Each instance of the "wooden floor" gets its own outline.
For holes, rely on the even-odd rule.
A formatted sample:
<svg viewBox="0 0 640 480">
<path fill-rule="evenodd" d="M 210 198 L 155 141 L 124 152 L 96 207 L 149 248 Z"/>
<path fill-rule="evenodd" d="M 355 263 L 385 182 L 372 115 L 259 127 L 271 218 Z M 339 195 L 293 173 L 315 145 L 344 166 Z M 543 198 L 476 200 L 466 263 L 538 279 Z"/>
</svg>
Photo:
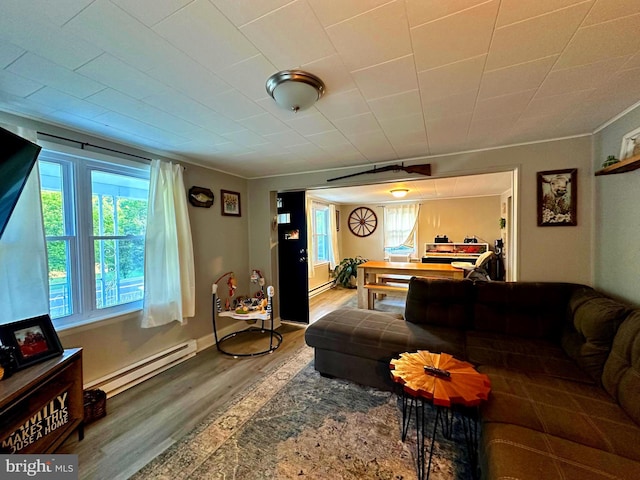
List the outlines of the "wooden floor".
<svg viewBox="0 0 640 480">
<path fill-rule="evenodd" d="M 78 443 L 76 435 L 72 435 L 57 452 L 79 455 L 80 478 L 93 480 L 108 479 L 126 479 L 195 427 L 209 414 L 227 403 L 257 381 L 264 373 L 289 357 L 304 344 L 304 326 L 285 323 L 278 330 L 284 337 L 281 347 L 271 354 L 256 357 L 236 359 L 219 353 L 214 346 L 190 359 L 108 400 L 107 405 L 107 416 L 86 427 L 84 440 Z M 311 322 L 339 306 L 355 294 L 355 290 L 333 289 L 310 299 L 310 316 Z"/>
</svg>

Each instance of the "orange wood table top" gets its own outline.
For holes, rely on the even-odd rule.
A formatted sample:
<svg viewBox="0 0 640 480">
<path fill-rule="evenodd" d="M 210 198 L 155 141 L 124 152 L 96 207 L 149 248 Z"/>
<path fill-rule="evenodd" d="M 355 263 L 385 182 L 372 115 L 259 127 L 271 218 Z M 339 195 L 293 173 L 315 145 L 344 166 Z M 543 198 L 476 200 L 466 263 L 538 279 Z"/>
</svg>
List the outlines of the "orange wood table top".
<svg viewBox="0 0 640 480">
<path fill-rule="evenodd" d="M 390 363 L 391 374 L 394 381 L 402 385 L 405 392 L 412 396 L 431 400 L 434 405 L 448 407 L 455 404 L 471 407 L 476 406 L 488 398 L 491 386 L 488 376 L 477 372 L 471 364 L 457 359 L 446 353 L 436 354 L 425 351 L 419 351 L 415 353 L 402 353 L 398 359 L 392 359 Z M 425 371 L 424 366 L 429 366 L 450 372 L 450 377 L 438 376 Z"/>
</svg>

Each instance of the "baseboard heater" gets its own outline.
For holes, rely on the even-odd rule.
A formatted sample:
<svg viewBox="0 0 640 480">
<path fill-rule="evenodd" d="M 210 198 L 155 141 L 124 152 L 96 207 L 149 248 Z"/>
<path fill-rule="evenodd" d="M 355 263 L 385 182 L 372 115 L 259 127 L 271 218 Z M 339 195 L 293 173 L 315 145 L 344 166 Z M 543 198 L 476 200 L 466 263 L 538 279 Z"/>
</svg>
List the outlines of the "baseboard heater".
<svg viewBox="0 0 640 480">
<path fill-rule="evenodd" d="M 323 284 L 318 286 L 310 290 L 309 291 L 309 297 L 312 297 L 319 294 L 331 289 L 333 285 L 333 281 Z"/>
<path fill-rule="evenodd" d="M 195 340 L 189 340 L 189 341 L 175 346 L 146 358 L 133 364 L 94 381 L 84 386 L 85 389 L 100 389 L 106 392 L 108 398 L 113 396 L 146 380 L 196 355 L 197 351 L 197 344 Z"/>
</svg>

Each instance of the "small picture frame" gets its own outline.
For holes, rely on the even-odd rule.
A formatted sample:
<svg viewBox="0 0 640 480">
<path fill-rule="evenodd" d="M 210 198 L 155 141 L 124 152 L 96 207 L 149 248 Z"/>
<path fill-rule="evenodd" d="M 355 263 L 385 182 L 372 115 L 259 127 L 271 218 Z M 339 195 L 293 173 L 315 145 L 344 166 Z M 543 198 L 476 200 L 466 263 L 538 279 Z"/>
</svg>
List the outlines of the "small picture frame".
<svg viewBox="0 0 640 480">
<path fill-rule="evenodd" d="M 220 198 L 221 202 L 221 211 L 222 215 L 227 216 L 234 216 L 241 217 L 241 202 L 240 193 L 226 190 L 221 190 L 221 194 Z"/>
<path fill-rule="evenodd" d="M 557 170 L 537 172 L 537 220 L 538 226 L 577 226 L 577 169 L 567 169 L 565 170 Z"/>
<path fill-rule="evenodd" d="M 640 155 L 640 127 L 628 133 L 623 137 L 621 149 L 619 158 L 622 160 Z"/>
<path fill-rule="evenodd" d="M 213 192 L 209 189 L 202 187 L 193 186 L 189 189 L 188 196 L 188 200 L 192 206 L 197 207 L 209 208 L 213 205 L 214 201 L 214 196 Z"/>
<path fill-rule="evenodd" d="M 0 340 L 3 345 L 13 346 L 15 349 L 15 355 L 18 370 L 62 354 L 63 349 L 49 315 L 43 315 L 7 324 L 0 325 Z"/>
</svg>

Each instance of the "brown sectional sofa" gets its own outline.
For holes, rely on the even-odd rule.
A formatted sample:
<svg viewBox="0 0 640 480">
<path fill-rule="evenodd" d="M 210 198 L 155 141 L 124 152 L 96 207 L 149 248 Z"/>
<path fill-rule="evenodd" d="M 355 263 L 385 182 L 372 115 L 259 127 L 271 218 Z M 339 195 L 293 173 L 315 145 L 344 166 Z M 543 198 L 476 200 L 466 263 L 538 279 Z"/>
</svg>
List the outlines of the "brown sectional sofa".
<svg viewBox="0 0 640 480">
<path fill-rule="evenodd" d="M 413 278 L 410 283 L 404 317 L 369 310 L 341 309 L 331 312 L 307 328 L 306 343 L 315 348 L 315 368 L 321 373 L 388 390 L 394 388 L 389 373 L 389 360 L 400 353 L 419 349 L 448 353 L 471 362 L 490 377 L 492 384 L 490 398 L 481 407 L 482 430 L 480 452 L 482 477 L 489 479 L 640 479 L 640 311 L 612 299 L 587 286 L 567 283 L 481 282 Z"/>
</svg>

